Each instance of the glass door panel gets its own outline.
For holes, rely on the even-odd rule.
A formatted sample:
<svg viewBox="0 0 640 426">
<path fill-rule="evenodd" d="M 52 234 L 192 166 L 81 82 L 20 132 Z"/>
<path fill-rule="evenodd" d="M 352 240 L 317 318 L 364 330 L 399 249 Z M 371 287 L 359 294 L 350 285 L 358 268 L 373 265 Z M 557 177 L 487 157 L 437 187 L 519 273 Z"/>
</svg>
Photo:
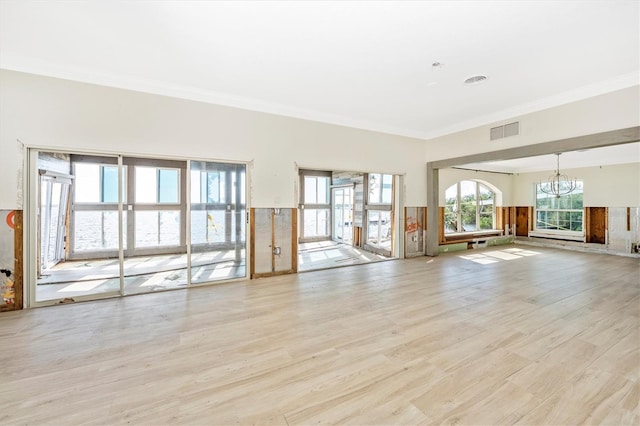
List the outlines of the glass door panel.
<svg viewBox="0 0 640 426">
<path fill-rule="evenodd" d="M 34 183 L 29 196 L 36 212 L 30 217 L 37 229 L 31 242 L 35 256 L 32 265 L 34 302 L 42 302 L 69 299 L 80 300 L 102 296 L 112 296 L 186 287 L 191 273 L 192 284 L 246 276 L 246 165 L 205 162 L 193 162 L 188 169 L 188 162 L 144 158 L 95 156 L 30 150 L 30 169 Z M 187 228 L 188 207 L 192 208 L 191 227 Z M 187 255 L 188 239 L 191 245 L 192 258 Z M 191 188 L 187 187 L 187 176 L 192 180 Z M 193 199 L 190 207 L 187 194 Z M 193 265 L 191 271 L 188 266 L 190 259 Z"/>
<path fill-rule="evenodd" d="M 348 244 L 351 244 L 353 239 L 353 188 L 333 188 L 332 193 L 333 219 L 332 221 L 333 225 L 332 239 L 337 242 Z"/>
<path fill-rule="evenodd" d="M 367 212 L 368 220 L 367 244 L 372 247 L 379 249 L 385 252 L 391 253 L 391 211 L 384 211 L 370 210 Z"/>
<path fill-rule="evenodd" d="M 191 219 L 191 284 L 197 284 L 235 278 L 246 277 L 246 221 L 245 186 L 246 166 L 233 164 L 192 161 L 190 169 Z"/>
<path fill-rule="evenodd" d="M 97 295 L 118 294 L 120 272 L 117 257 L 118 253 L 117 190 L 117 159 L 112 157 L 81 157 L 66 153 L 38 152 L 36 162 L 40 176 L 36 190 L 40 193 L 38 246 L 40 250 L 39 264 L 35 288 L 35 301 L 59 300 L 85 298 Z M 116 192 L 115 204 L 103 201 L 103 195 L 109 192 L 106 188 L 113 184 Z M 105 168 L 109 168 L 109 173 L 103 174 Z"/>
<path fill-rule="evenodd" d="M 124 249 L 123 268 L 124 290 L 125 294 L 135 294 L 179 288 L 187 286 L 186 213 L 186 161 L 177 161 L 126 157 L 122 159 L 126 167 L 127 192 L 130 196 L 123 203 L 123 210 L 128 213 L 129 222 L 123 225 L 122 240 L 131 242 Z"/>
</svg>

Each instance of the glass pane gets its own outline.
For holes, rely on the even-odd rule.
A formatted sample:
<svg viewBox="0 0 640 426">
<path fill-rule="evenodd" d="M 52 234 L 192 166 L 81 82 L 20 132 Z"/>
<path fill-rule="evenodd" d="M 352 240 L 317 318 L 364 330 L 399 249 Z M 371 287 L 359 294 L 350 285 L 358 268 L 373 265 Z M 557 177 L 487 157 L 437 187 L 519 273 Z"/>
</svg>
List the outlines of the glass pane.
<svg viewBox="0 0 640 426">
<path fill-rule="evenodd" d="M 391 211 L 382 211 L 368 210 L 368 225 L 367 244 L 386 250 L 391 250 Z"/>
<path fill-rule="evenodd" d="M 457 184 L 455 184 L 451 186 L 445 191 L 445 200 L 447 205 L 452 204 L 456 204 L 457 202 Z"/>
<path fill-rule="evenodd" d="M 74 214 L 74 252 L 94 251 L 118 250 L 118 211 L 76 211 Z M 123 212 L 123 228 L 126 229 L 126 212 Z M 126 248 L 126 233 L 123 243 Z"/>
<path fill-rule="evenodd" d="M 208 192 L 207 197 L 207 203 L 225 203 L 225 177 L 223 173 L 219 172 L 215 172 L 213 173 L 207 173 L 207 188 Z"/>
<path fill-rule="evenodd" d="M 207 228 L 207 212 L 205 211 L 191 210 L 191 244 L 196 245 L 203 244 L 207 242 Z"/>
<path fill-rule="evenodd" d="M 571 228 L 572 231 L 582 231 L 583 216 L 583 212 L 571 212 L 570 214 Z"/>
<path fill-rule="evenodd" d="M 136 248 L 164 246 L 178 246 L 180 243 L 180 211 L 135 211 L 135 224 Z"/>
<path fill-rule="evenodd" d="M 309 204 L 313 204 L 317 203 L 317 184 L 316 178 L 312 177 L 304 176 L 304 188 L 305 192 L 304 199 L 304 203 Z"/>
<path fill-rule="evenodd" d="M 444 207 L 445 223 L 444 225 L 445 229 L 445 233 L 458 232 L 457 225 L 457 214 L 454 205 L 448 205 Z"/>
<path fill-rule="evenodd" d="M 76 203 L 96 203 L 100 202 L 100 167 L 98 164 L 80 163 L 75 163 L 74 166 L 75 179 L 73 184 L 74 186 L 74 198 Z"/>
<path fill-rule="evenodd" d="M 201 191 L 202 186 L 201 181 L 202 177 L 202 173 L 197 170 L 190 170 L 190 183 L 191 187 L 190 194 L 192 203 L 200 203 L 204 201 L 204 197 Z"/>
<path fill-rule="evenodd" d="M 329 209 L 303 209 L 304 236 L 305 238 L 314 237 L 322 237 L 329 236 Z"/>
<path fill-rule="evenodd" d="M 461 201 L 460 210 L 462 226 L 461 232 L 477 231 L 476 216 L 477 209 L 476 196 L 477 183 L 470 181 L 460 181 L 460 197 Z"/>
<path fill-rule="evenodd" d="M 460 181 L 460 192 L 462 201 L 469 200 L 475 200 L 476 194 L 476 189 L 477 183 L 472 181 Z"/>
<path fill-rule="evenodd" d="M 369 203 L 375 204 L 379 204 L 381 202 L 381 198 L 382 174 L 369 174 Z"/>
<path fill-rule="evenodd" d="M 479 227 L 480 230 L 485 230 L 494 229 L 493 217 L 494 207 L 494 196 L 493 192 L 483 185 L 479 184 L 479 199 L 478 201 L 479 217 L 480 222 Z"/>
<path fill-rule="evenodd" d="M 392 183 L 393 179 L 392 175 L 382 175 L 382 204 L 392 204 Z"/>
<path fill-rule="evenodd" d="M 318 177 L 318 193 L 317 204 L 330 204 L 329 197 L 329 189 L 330 183 L 328 177 Z"/>
<path fill-rule="evenodd" d="M 476 223 L 476 204 L 474 200 L 470 202 L 462 202 L 461 206 L 461 210 L 462 232 L 468 232 L 477 230 Z"/>
<path fill-rule="evenodd" d="M 225 210 L 207 210 L 206 221 L 207 219 L 206 234 L 206 242 L 208 243 L 225 242 L 227 234 L 226 229 L 226 219 L 227 215 Z"/>
<path fill-rule="evenodd" d="M 566 212 L 558 212 L 558 219 L 557 223 L 558 229 L 563 230 L 568 230 L 570 229 L 569 225 L 570 219 L 570 213 L 565 211 Z"/>
<path fill-rule="evenodd" d="M 179 170 L 173 169 L 159 169 L 159 203 L 179 203 Z"/>
<path fill-rule="evenodd" d="M 241 172 L 240 175 L 240 191 L 239 189 L 240 195 L 240 201 L 242 205 L 246 205 L 246 192 L 243 190 L 246 186 L 246 176 L 244 172 Z M 243 221 L 244 225 L 246 221 Z"/>
<path fill-rule="evenodd" d="M 135 203 L 142 203 L 153 204 L 157 203 L 157 177 L 156 168 L 152 167 L 135 166 Z"/>
<path fill-rule="evenodd" d="M 102 193 L 101 202 L 106 203 L 118 203 L 118 166 L 102 166 Z"/>
<path fill-rule="evenodd" d="M 180 211 L 173 210 L 171 211 L 158 211 L 160 224 L 159 243 L 160 246 L 176 246 L 180 245 Z"/>
<path fill-rule="evenodd" d="M 445 207 L 444 211 L 445 217 L 445 225 L 444 223 L 445 233 L 458 232 L 457 217 L 458 208 L 457 203 L 458 189 L 458 185 L 454 184 L 448 188 L 445 192 Z"/>
</svg>

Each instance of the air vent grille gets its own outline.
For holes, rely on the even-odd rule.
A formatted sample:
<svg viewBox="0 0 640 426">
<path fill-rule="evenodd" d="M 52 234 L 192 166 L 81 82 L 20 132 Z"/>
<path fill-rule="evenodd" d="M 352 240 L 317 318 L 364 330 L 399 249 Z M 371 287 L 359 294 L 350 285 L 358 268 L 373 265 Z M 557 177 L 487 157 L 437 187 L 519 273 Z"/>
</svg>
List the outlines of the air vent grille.
<svg viewBox="0 0 640 426">
<path fill-rule="evenodd" d="M 519 135 L 519 122 L 514 122 L 504 125 L 495 127 L 490 129 L 490 140 L 492 141 L 508 137 L 515 136 Z"/>
</svg>

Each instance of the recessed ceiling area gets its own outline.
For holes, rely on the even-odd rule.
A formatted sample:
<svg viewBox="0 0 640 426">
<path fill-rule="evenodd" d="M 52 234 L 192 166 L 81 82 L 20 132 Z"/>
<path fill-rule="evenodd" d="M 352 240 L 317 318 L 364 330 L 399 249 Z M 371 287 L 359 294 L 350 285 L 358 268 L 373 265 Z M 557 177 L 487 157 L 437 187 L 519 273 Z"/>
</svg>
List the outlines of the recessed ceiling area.
<svg viewBox="0 0 640 426">
<path fill-rule="evenodd" d="M 319 2 L 117 1 L 101 2 L 4 0 L 0 2 L 0 68 L 8 69 L 236 107 L 426 139 L 628 87 L 638 84 L 640 56 L 639 1 L 531 1 Z M 464 84 L 465 79 L 480 75 L 488 77 L 480 84 Z"/>
<path fill-rule="evenodd" d="M 586 150 L 582 151 L 563 152 L 560 157 L 560 166 L 561 170 L 585 167 L 593 167 L 617 164 L 636 163 L 640 162 L 640 143 L 636 142 Z M 536 156 L 510 160 L 463 164 L 456 167 L 474 170 L 504 173 L 522 173 L 555 170 L 557 162 L 556 156 L 553 153 L 548 155 Z"/>
</svg>

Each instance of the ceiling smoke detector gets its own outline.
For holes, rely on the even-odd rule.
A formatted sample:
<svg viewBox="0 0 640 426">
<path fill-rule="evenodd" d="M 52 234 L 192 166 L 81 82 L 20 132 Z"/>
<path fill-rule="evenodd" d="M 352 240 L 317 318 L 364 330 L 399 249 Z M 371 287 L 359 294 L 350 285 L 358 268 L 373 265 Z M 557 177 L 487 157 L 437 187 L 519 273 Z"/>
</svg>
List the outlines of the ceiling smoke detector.
<svg viewBox="0 0 640 426">
<path fill-rule="evenodd" d="M 487 78 L 487 77 L 483 75 L 477 75 L 468 78 L 463 82 L 467 85 L 471 85 L 478 84 L 488 79 Z"/>
</svg>

